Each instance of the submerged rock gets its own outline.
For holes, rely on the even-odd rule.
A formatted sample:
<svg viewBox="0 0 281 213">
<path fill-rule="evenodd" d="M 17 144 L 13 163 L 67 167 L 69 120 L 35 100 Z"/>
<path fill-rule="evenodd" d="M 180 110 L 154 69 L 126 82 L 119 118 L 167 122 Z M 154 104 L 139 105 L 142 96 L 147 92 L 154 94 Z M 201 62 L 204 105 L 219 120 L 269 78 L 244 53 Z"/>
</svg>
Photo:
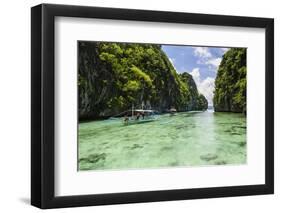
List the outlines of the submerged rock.
<svg viewBox="0 0 281 213">
<path fill-rule="evenodd" d="M 241 141 L 237 143 L 239 144 L 238 145 L 241 147 L 247 146 L 246 145 L 246 141 Z"/>
<path fill-rule="evenodd" d="M 92 154 L 85 158 L 81 158 L 80 157 L 79 162 L 92 163 L 96 163 L 101 160 L 105 160 L 106 156 L 106 154 L 104 153 L 100 153 L 102 154 Z"/>
<path fill-rule="evenodd" d="M 182 129 L 187 128 L 187 125 L 183 124 L 179 124 L 181 125 L 176 125 L 175 128 L 178 129 Z"/>
<path fill-rule="evenodd" d="M 134 144 L 131 146 L 125 146 L 124 148 L 131 150 L 142 148 L 143 148 L 143 146 L 138 144 Z"/>
<path fill-rule="evenodd" d="M 223 160 L 217 160 L 215 163 L 215 165 L 223 165 L 227 164 L 227 161 Z"/>
<path fill-rule="evenodd" d="M 165 146 L 161 148 L 161 151 L 168 151 L 173 149 L 173 147 L 169 146 Z"/>
<path fill-rule="evenodd" d="M 174 162 L 169 163 L 169 166 L 178 166 L 180 164 L 176 161 Z"/>
<path fill-rule="evenodd" d="M 129 148 L 129 149 L 133 150 L 131 149 L 143 148 L 143 146 L 138 144 L 132 144 L 134 145 Z"/>
<path fill-rule="evenodd" d="M 203 155 L 200 156 L 200 158 L 201 160 L 210 161 L 218 158 L 219 157 L 215 154 L 210 153 Z"/>
<path fill-rule="evenodd" d="M 229 133 L 232 135 L 241 135 L 241 133 L 233 132 Z"/>
</svg>

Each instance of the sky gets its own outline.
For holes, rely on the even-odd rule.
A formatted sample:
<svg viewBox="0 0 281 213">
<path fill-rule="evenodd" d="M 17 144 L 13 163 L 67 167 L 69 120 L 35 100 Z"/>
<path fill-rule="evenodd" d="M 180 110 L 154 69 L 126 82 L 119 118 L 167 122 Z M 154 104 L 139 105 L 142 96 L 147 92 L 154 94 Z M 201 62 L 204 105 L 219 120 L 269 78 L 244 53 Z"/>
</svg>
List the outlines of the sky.
<svg viewBox="0 0 281 213">
<path fill-rule="evenodd" d="M 217 71 L 219 65 L 222 59 L 223 54 L 228 50 L 228 48 L 216 47 L 210 47 L 188 46 L 180 46 L 166 45 L 162 45 L 162 49 L 166 54 L 178 73 L 187 72 L 192 75 L 195 82 L 197 86 L 199 93 L 203 94 L 207 98 L 209 107 L 213 105 L 213 98 L 214 84 Z"/>
</svg>

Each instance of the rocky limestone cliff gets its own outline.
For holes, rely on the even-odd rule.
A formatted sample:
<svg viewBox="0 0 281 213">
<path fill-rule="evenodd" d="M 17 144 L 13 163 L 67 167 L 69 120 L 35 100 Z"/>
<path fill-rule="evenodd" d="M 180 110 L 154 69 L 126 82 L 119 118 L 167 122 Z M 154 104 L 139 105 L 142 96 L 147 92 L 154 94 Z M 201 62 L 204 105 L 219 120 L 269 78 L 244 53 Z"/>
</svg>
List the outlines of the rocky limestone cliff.
<svg viewBox="0 0 281 213">
<path fill-rule="evenodd" d="M 206 110 L 208 104 L 204 96 L 199 94 L 195 83 L 191 75 L 187 73 L 182 74 L 178 74 L 166 55 L 162 50 L 160 45 L 144 44 L 115 43 L 95 42 L 86 42 L 82 41 L 78 43 L 78 76 L 79 98 L 79 119 L 89 119 L 115 115 L 131 108 L 132 104 L 136 107 L 140 107 L 151 108 L 162 112 L 173 107 L 180 111 L 197 110 Z"/>
<path fill-rule="evenodd" d="M 214 101 L 214 110 L 218 112 L 242 112 L 246 113 L 246 48 L 232 48 L 226 52 L 223 57 L 220 66 L 219 65 L 217 76 L 215 82 L 215 89 L 213 103 Z"/>
</svg>

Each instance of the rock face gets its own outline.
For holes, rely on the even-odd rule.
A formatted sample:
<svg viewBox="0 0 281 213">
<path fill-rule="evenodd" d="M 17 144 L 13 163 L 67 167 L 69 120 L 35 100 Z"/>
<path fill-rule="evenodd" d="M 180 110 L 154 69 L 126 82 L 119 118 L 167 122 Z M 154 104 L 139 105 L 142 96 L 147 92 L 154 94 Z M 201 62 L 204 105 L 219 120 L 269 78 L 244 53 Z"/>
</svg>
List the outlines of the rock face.
<svg viewBox="0 0 281 213">
<path fill-rule="evenodd" d="M 215 89 L 213 102 L 214 104 L 214 110 L 218 112 L 242 112 L 246 113 L 246 48 L 232 48 L 227 51 L 224 55 L 220 64 L 215 82 Z"/>
<path fill-rule="evenodd" d="M 190 90 L 190 101 L 189 99 L 187 106 L 186 104 L 186 108 L 182 109 L 183 111 L 198 110 L 206 110 L 208 107 L 208 102 L 206 98 L 201 94 L 198 92 L 196 84 L 192 76 L 189 74 L 185 72 L 185 73 L 180 74 L 180 77 L 183 82 L 187 85 L 188 89 L 189 92 Z"/>
<path fill-rule="evenodd" d="M 78 76 L 79 98 L 79 119 L 86 119 L 97 118 L 105 116 L 112 116 L 129 109 L 134 105 L 137 108 L 142 106 L 158 110 L 161 112 L 173 107 L 180 111 L 195 110 L 206 110 L 208 104 L 206 98 L 198 93 L 196 85 L 191 75 L 187 73 L 178 74 L 166 55 L 162 50 L 160 45 L 119 43 L 91 42 L 78 42 Z"/>
</svg>

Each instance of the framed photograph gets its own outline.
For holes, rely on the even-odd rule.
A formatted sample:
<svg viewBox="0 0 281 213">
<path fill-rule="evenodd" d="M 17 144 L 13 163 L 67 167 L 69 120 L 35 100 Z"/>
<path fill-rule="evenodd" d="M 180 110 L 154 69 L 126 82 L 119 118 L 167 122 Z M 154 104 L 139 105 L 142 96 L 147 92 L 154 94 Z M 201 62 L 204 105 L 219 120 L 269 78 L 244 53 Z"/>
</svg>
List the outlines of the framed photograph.
<svg viewBox="0 0 281 213">
<path fill-rule="evenodd" d="M 31 204 L 40 208 L 51 208 L 98 205 L 161 201 L 267 194 L 273 194 L 274 187 L 274 20 L 269 18 L 244 17 L 170 12 L 43 4 L 31 8 L 31 58 L 32 120 L 31 159 Z"/>
</svg>

